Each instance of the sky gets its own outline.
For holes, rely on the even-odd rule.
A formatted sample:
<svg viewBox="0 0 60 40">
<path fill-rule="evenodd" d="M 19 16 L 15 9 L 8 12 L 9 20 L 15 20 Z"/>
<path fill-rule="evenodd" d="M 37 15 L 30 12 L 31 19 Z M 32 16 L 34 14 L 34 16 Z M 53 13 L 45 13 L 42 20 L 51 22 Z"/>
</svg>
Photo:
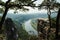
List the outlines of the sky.
<svg viewBox="0 0 60 40">
<path fill-rule="evenodd" d="M 25 12 L 23 11 L 19 11 L 18 9 L 18 13 L 25 13 L 23 14 L 28 13 L 46 13 L 48 11 L 44 9 L 43 10 L 39 10 L 36 8 L 34 9 L 30 7 L 25 7 L 29 9 L 30 10 Z M 45 0 L 36 0 L 38 1 L 34 2 L 36 5 L 40 4 Z M 7 12 L 12 13 L 14 12 L 14 10 L 10 10 Z M 8 0 L 1 0 L 5 2 Z M 57 0 L 57 2 L 60 2 L 60 0 Z M 13 1 L 15 0 L 11 0 Z"/>
<path fill-rule="evenodd" d="M 60 3 L 60 0 L 58 0 L 56 1 Z"/>
</svg>

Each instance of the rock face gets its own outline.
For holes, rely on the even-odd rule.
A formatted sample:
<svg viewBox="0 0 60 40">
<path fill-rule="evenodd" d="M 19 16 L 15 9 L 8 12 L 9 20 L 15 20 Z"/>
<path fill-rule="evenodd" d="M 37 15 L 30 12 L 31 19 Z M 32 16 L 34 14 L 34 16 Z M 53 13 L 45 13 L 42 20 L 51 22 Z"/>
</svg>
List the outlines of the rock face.
<svg viewBox="0 0 60 40">
<path fill-rule="evenodd" d="M 7 18 L 5 21 L 5 27 L 6 31 L 4 32 L 6 32 L 7 40 L 17 40 L 18 37 L 17 30 L 15 27 L 15 25 L 12 20 L 11 18 Z"/>
<path fill-rule="evenodd" d="M 45 20 L 41 19 L 38 19 L 37 31 L 38 31 L 39 40 L 41 39 L 42 40 L 47 38 L 47 34 L 48 28 L 49 27 L 48 24 L 49 26 L 49 22 Z M 48 26 L 48 27 L 47 27 L 47 26 Z"/>
</svg>

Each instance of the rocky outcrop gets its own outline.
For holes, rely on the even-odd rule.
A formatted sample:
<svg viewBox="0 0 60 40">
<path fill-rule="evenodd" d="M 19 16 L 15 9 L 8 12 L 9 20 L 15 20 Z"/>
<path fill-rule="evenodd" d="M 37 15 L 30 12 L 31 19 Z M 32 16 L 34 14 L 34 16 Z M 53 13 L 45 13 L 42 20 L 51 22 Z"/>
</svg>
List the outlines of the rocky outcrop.
<svg viewBox="0 0 60 40">
<path fill-rule="evenodd" d="M 7 39 L 8 40 L 17 40 L 18 37 L 17 30 L 15 27 L 15 25 L 12 20 L 11 18 L 7 18 L 5 21 L 5 28 L 6 30 L 5 31 Z"/>
<path fill-rule="evenodd" d="M 49 19 L 38 19 L 37 29 L 39 38 L 39 40 L 41 39 L 42 40 L 47 38 L 47 33 L 49 26 L 49 22 L 47 20 Z"/>
</svg>

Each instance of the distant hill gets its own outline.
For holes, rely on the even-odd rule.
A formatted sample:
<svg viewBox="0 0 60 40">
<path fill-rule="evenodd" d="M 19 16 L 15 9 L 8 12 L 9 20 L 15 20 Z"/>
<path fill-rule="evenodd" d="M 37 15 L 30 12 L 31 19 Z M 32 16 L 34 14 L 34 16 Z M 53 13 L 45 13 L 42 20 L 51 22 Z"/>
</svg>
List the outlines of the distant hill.
<svg viewBox="0 0 60 40">
<path fill-rule="evenodd" d="M 12 19 L 17 25 L 18 26 L 19 26 L 26 21 L 30 20 L 28 19 L 40 18 L 47 18 L 49 16 L 47 14 L 41 13 L 29 14 L 14 14 L 8 13 L 6 17 L 7 19 L 7 17 Z M 54 17 L 58 14 L 54 13 L 51 13 L 53 14 L 50 16 Z M 0 14 L 1 17 L 3 15 L 1 14 Z"/>
<path fill-rule="evenodd" d="M 28 19 L 40 18 L 47 18 L 48 16 L 48 15 L 44 13 L 40 13 L 30 14 L 14 14 L 8 13 L 6 17 L 7 19 L 7 17 L 12 19 L 17 25 L 18 26 L 19 26 L 26 21 L 30 20 Z M 51 13 L 53 14 L 50 16 L 54 17 L 58 14 L 54 13 Z M 1 14 L 0 14 L 1 17 L 3 15 Z"/>
<path fill-rule="evenodd" d="M 17 21 L 21 23 L 22 23 L 30 19 L 39 18 L 47 18 L 49 16 L 47 14 L 41 13 L 36 13 L 34 14 L 7 14 L 6 18 L 7 17 L 12 18 L 12 19 Z M 54 17 L 58 14 L 54 14 L 54 13 L 50 16 Z"/>
</svg>

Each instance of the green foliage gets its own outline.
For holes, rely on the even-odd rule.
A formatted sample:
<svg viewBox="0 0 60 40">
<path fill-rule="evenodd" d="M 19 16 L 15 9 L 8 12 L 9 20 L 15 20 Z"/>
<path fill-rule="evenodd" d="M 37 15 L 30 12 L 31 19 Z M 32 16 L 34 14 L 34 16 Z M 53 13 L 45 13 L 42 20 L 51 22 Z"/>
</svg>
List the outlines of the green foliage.
<svg viewBox="0 0 60 40">
<path fill-rule="evenodd" d="M 59 3 L 55 0 L 45 0 L 41 3 L 43 4 L 39 4 L 40 8 L 39 6 L 38 9 L 45 9 L 49 8 L 49 10 L 59 9 L 60 5 L 60 3 Z"/>
<path fill-rule="evenodd" d="M 38 37 L 33 35 L 31 36 L 29 36 L 29 40 L 38 40 Z"/>
<path fill-rule="evenodd" d="M 19 2 L 17 3 L 21 4 L 26 4 L 31 2 L 31 0 L 15 0 L 15 3 Z"/>
<path fill-rule="evenodd" d="M 56 26 L 56 17 L 52 18 L 51 19 L 52 28 L 55 28 Z"/>
<path fill-rule="evenodd" d="M 29 36 L 27 32 L 21 27 L 19 31 L 18 30 L 19 38 L 23 40 L 28 40 Z"/>
<path fill-rule="evenodd" d="M 37 20 L 36 19 L 32 19 L 31 22 L 32 27 L 36 30 L 37 30 Z"/>
<path fill-rule="evenodd" d="M 20 24 L 20 23 L 14 20 L 13 20 L 18 31 L 18 40 L 28 40 L 29 36 L 29 35 L 25 30 L 23 27 L 24 27 L 24 24 Z"/>
<path fill-rule="evenodd" d="M 28 11 L 28 8 L 23 7 L 27 5 L 28 6 L 34 6 L 36 5 L 32 2 L 35 2 L 31 0 L 16 0 L 12 2 L 11 0 L 8 4 L 8 5 L 10 9 L 12 9 L 16 10 L 21 9 L 19 10 L 26 11 L 24 10 Z M 5 7 L 5 4 L 7 3 L 0 1 L 0 5 Z M 5 12 L 3 11 L 4 7 L 3 10 L 2 8 L 0 12 Z M 13 6 L 12 7 L 12 5 L 13 5 Z M 32 8 L 33 8 L 34 7 L 32 7 Z M 16 8 L 17 8 L 18 9 L 16 9 Z"/>
<path fill-rule="evenodd" d="M 2 8 L 0 8 L 0 13 L 3 13 L 4 11 L 4 9 Z"/>
<path fill-rule="evenodd" d="M 50 40 L 55 40 L 55 33 L 50 33 L 50 38 L 49 36 Z"/>
</svg>

